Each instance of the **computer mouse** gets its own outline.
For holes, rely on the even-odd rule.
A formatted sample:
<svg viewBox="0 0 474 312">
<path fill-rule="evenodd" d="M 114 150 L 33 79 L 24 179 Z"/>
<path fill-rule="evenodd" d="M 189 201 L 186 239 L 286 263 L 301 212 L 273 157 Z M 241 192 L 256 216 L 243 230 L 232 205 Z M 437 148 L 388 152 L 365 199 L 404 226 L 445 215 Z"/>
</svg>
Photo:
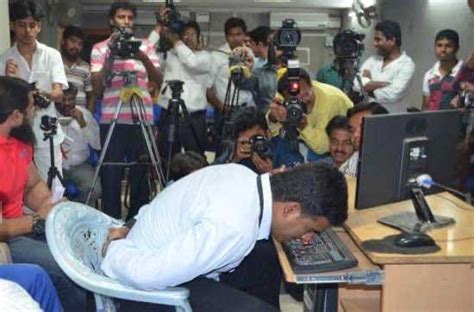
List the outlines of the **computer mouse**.
<svg viewBox="0 0 474 312">
<path fill-rule="evenodd" d="M 421 233 L 402 233 L 396 237 L 394 242 L 398 247 L 407 248 L 422 247 L 435 246 L 436 244 L 434 240 L 429 236 L 427 234 Z"/>
</svg>

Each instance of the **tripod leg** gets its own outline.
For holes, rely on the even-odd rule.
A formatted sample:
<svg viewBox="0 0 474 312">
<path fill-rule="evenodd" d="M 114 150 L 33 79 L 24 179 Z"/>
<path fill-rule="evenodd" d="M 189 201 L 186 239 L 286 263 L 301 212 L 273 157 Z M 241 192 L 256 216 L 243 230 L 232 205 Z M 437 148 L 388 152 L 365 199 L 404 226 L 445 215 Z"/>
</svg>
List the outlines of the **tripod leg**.
<svg viewBox="0 0 474 312">
<path fill-rule="evenodd" d="M 94 173 L 94 177 L 87 197 L 85 204 L 88 205 L 94 189 L 97 182 L 101 167 L 102 167 L 107 150 L 118 118 L 120 112 L 122 107 L 123 103 L 121 100 L 118 105 L 113 119 L 112 120 L 110 127 L 107 133 L 106 139 L 103 147 Z"/>
</svg>

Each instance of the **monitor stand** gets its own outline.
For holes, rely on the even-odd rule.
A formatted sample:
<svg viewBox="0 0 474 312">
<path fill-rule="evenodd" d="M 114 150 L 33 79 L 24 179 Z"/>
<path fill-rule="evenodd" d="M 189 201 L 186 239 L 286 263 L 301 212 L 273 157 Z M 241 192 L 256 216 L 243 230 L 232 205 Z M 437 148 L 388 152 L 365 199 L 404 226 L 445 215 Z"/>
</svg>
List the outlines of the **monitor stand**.
<svg viewBox="0 0 474 312">
<path fill-rule="evenodd" d="M 455 223 L 455 219 L 438 215 L 434 215 L 424 197 L 424 194 L 421 188 L 417 186 L 409 186 L 412 202 L 416 212 L 403 212 L 378 219 L 378 222 L 401 230 L 408 233 L 420 232 L 423 233 L 435 228 L 441 228 Z"/>
</svg>

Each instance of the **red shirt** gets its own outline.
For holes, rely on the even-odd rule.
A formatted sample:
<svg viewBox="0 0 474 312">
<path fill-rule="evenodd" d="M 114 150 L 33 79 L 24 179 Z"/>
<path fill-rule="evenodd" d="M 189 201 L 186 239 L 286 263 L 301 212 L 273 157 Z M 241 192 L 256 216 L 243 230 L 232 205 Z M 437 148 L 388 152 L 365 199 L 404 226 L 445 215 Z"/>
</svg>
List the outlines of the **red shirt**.
<svg viewBox="0 0 474 312">
<path fill-rule="evenodd" d="M 0 135 L 0 201 L 2 204 L 2 212 L 3 218 L 14 218 L 23 216 L 23 200 L 24 192 L 28 179 L 28 168 L 32 160 L 32 149 L 31 145 L 22 142 L 12 137 L 6 138 Z"/>
</svg>

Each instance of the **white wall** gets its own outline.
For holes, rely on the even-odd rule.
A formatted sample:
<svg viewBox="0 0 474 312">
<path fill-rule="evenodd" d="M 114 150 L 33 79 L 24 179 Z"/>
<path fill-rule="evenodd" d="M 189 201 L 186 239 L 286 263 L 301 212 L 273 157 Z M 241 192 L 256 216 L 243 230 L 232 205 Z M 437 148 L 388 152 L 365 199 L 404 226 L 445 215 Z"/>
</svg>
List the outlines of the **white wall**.
<svg viewBox="0 0 474 312">
<path fill-rule="evenodd" d="M 421 101 L 422 95 L 421 91 L 423 75 L 436 62 L 436 58 L 434 54 L 434 37 L 438 31 L 447 28 L 455 29 L 459 34 L 461 47 L 458 53 L 458 57 L 465 59 L 470 52 L 474 50 L 474 14 L 468 6 L 466 0 L 382 0 L 381 7 L 382 19 L 391 19 L 399 22 L 402 30 L 402 48 L 414 61 L 416 65 L 416 69 L 412 86 L 410 91 L 409 102 L 412 106 L 421 107 Z"/>
<path fill-rule="evenodd" d="M 10 35 L 9 18 L 8 1 L 0 1 L 0 54 L 4 51 L 10 47 Z"/>
</svg>

